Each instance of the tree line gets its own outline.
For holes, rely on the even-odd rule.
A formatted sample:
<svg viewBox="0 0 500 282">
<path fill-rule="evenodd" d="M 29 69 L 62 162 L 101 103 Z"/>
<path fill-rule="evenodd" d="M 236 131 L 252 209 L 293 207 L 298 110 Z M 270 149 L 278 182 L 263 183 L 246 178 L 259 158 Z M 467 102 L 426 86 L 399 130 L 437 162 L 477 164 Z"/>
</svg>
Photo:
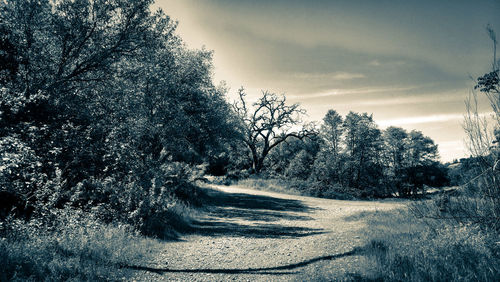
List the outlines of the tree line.
<svg viewBox="0 0 500 282">
<path fill-rule="evenodd" d="M 304 112 L 298 104 L 286 105 L 286 97 L 265 91 L 259 99 L 250 108 L 245 100 L 244 89 L 239 89 L 240 100 L 233 105 L 239 118 L 244 146 L 232 151 L 232 154 L 241 154 L 240 159 L 248 159 L 246 163 L 241 161 L 237 162 L 236 171 L 247 169 L 249 173 L 282 177 L 299 181 L 303 181 L 309 192 L 315 195 L 332 197 L 346 195 L 361 197 L 386 197 L 390 196 L 411 197 L 421 195 L 426 185 L 431 186 L 445 186 L 448 182 L 446 167 L 439 163 L 438 147 L 433 140 L 419 131 L 413 130 L 409 132 L 402 128 L 391 126 L 384 130 L 379 129 L 371 114 L 350 112 L 344 117 L 334 110 L 328 110 L 320 126 L 300 123 Z"/>
</svg>

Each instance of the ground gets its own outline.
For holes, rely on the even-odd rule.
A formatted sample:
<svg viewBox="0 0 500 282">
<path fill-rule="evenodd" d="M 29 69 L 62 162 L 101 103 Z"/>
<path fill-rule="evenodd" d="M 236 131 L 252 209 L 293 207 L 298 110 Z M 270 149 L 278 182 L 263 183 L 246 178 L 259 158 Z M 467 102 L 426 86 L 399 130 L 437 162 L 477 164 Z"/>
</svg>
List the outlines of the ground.
<svg viewBox="0 0 500 282">
<path fill-rule="evenodd" d="M 141 265 L 131 266 L 138 270 L 136 280 L 177 281 L 293 281 L 343 279 L 353 273 L 367 273 L 366 264 L 359 263 L 365 258 L 356 252 L 356 247 L 360 247 L 366 243 L 367 238 L 363 238 L 361 230 L 365 225 L 362 217 L 351 217 L 363 211 L 387 210 L 404 206 L 404 202 L 392 201 L 343 201 L 291 195 L 253 190 L 235 186 L 211 186 L 207 191 L 212 201 L 206 212 L 201 213 L 195 217 L 192 231 L 176 241 L 163 243 L 154 261 L 145 262 Z M 363 265 L 364 269 L 359 269 Z"/>
</svg>

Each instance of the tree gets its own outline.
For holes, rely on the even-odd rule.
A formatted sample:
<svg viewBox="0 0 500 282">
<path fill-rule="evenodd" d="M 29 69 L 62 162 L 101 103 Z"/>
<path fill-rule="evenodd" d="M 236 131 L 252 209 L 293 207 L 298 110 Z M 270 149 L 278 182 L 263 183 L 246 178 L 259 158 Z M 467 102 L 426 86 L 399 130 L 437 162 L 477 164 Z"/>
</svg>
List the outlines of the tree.
<svg viewBox="0 0 500 282">
<path fill-rule="evenodd" d="M 278 175 L 283 176 L 287 175 L 286 171 L 290 168 L 291 164 L 290 163 L 296 158 L 299 153 L 303 152 L 310 158 L 314 160 L 320 149 L 321 145 L 321 141 L 317 135 L 313 135 L 303 139 L 291 138 L 285 142 L 281 143 L 273 150 L 269 154 L 266 161 L 266 169 L 270 172 L 274 173 Z M 309 177 L 309 174 L 305 175 L 302 174 L 298 177 L 305 178 Z"/>
<path fill-rule="evenodd" d="M 0 192 L 9 189 L 45 209 L 70 205 L 87 210 L 99 206 L 111 212 L 111 218 L 123 220 L 134 225 L 143 231 L 147 231 L 150 219 L 167 214 L 173 196 L 187 200 L 195 196 L 191 180 L 197 176 L 197 166 L 222 151 L 225 139 L 234 133 L 231 107 L 225 100 L 226 89 L 212 83 L 212 52 L 205 50 L 188 50 L 175 33 L 177 24 L 161 11 L 151 12 L 152 0 L 14 0 L 1 2 L 0 12 L 0 143 L 4 144 L 0 153 L 14 158 L 1 158 L 0 165 L 10 170 L 0 170 Z M 157 225 L 168 228 L 163 222 Z"/>
<path fill-rule="evenodd" d="M 244 88 L 238 89 L 239 99 L 233 105 L 234 111 L 239 119 L 239 126 L 242 140 L 250 150 L 252 157 L 252 168 L 255 173 L 260 173 L 264 165 L 264 162 L 270 151 L 280 144 L 291 138 L 295 138 L 302 139 L 307 136 L 315 134 L 314 130 L 303 128 L 297 131 L 293 130 L 301 124 L 301 116 L 305 114 L 304 110 L 299 108 L 298 104 L 287 105 L 285 96 L 279 96 L 274 93 L 263 91 L 261 97 L 253 104 L 253 108 L 248 107 L 245 97 Z"/>
<path fill-rule="evenodd" d="M 288 166 L 284 174 L 287 177 L 304 180 L 308 179 L 312 169 L 314 160 L 313 156 L 305 150 L 302 150 L 296 154 L 294 158 L 290 161 Z"/>
<path fill-rule="evenodd" d="M 381 162 L 382 144 L 381 133 L 374 121 L 372 116 L 365 113 L 361 114 L 349 112 L 344 121 L 343 125 L 345 132 L 345 153 L 346 161 L 343 168 L 345 177 L 347 181 L 347 186 L 354 188 L 363 194 L 384 194 L 374 188 L 379 187 L 379 182 L 383 173 Z"/>
<path fill-rule="evenodd" d="M 320 134 L 323 140 L 328 151 L 332 154 L 334 158 L 337 158 L 341 150 L 341 144 L 343 132 L 343 128 L 342 125 L 343 121 L 341 116 L 334 110 L 329 110 L 323 119 L 323 123 L 321 127 Z"/>
<path fill-rule="evenodd" d="M 417 196 L 419 190 L 423 191 L 424 186 L 423 185 L 427 183 L 430 176 L 429 169 L 434 165 L 438 158 L 438 147 L 431 138 L 423 135 L 420 131 L 413 130 L 408 134 L 407 141 L 407 150 L 405 156 L 406 165 L 405 166 L 407 181 L 409 187 L 403 191 L 402 196 L 411 196 L 409 195 Z"/>
<path fill-rule="evenodd" d="M 334 110 L 329 110 L 323 119 L 323 123 L 321 127 L 319 136 L 321 137 L 322 145 L 321 150 L 318 154 L 318 156 L 315 161 L 313 174 L 315 179 L 319 180 L 325 185 L 330 185 L 334 183 L 340 183 L 341 171 L 341 159 L 343 135 L 344 130 L 342 117 Z"/>
<path fill-rule="evenodd" d="M 486 118 L 482 118 L 478 112 L 477 92 L 472 91 L 471 97 L 466 102 L 467 114 L 464 123 L 464 128 L 468 136 L 469 150 L 473 157 L 477 157 L 481 159 L 483 167 L 494 167 L 499 158 L 498 145 L 500 141 L 500 60 L 496 60 L 496 51 L 498 42 L 496 36 L 496 34 L 489 25 L 487 29 L 488 34 L 493 43 L 493 59 L 491 71 L 478 78 L 474 90 L 479 89 L 480 92 L 485 94 L 489 101 L 493 112 L 493 125 L 490 127 Z M 492 158 L 487 156 L 495 156 Z"/>
<path fill-rule="evenodd" d="M 404 129 L 397 127 L 390 126 L 383 132 L 384 146 L 386 153 L 386 160 L 387 176 L 390 180 L 389 181 L 394 187 L 396 191 L 401 192 L 405 181 L 405 159 L 407 147 L 407 141 L 408 133 Z"/>
<path fill-rule="evenodd" d="M 424 135 L 419 131 L 413 130 L 409 133 L 405 130 L 401 128 L 391 126 L 384 131 L 383 136 L 384 140 L 386 176 L 388 179 L 388 184 L 394 187 L 393 192 L 398 192 L 399 196 L 407 197 L 417 195 L 418 191 L 423 189 L 424 184 L 430 185 L 443 182 L 443 173 L 441 168 L 437 163 L 437 146 L 432 139 Z M 442 179 L 437 182 L 437 178 Z"/>
<path fill-rule="evenodd" d="M 424 136 L 422 132 L 416 130 L 412 130 L 408 136 L 408 150 L 407 154 L 406 159 L 410 167 L 429 164 L 437 159 L 438 155 L 438 147 L 430 137 Z"/>
<path fill-rule="evenodd" d="M 10 30 L 4 25 L 0 24 L 0 85 L 5 86 L 14 79 L 19 66 L 19 62 L 17 60 L 17 51 L 14 45 L 11 41 L 13 39 Z"/>
<path fill-rule="evenodd" d="M 32 148 L 41 159 L 43 166 L 42 170 L 51 178 L 55 176 L 55 167 L 61 168 L 66 185 L 70 187 L 88 176 L 99 176 L 104 170 L 105 166 L 102 160 L 105 153 L 103 143 L 109 130 L 105 124 L 111 97 L 103 97 L 107 92 L 102 90 L 112 87 L 117 64 L 127 58 L 131 58 L 137 55 L 136 51 L 150 42 L 152 30 L 151 24 L 161 21 L 161 16 L 156 17 L 151 15 L 149 9 L 150 0 L 132 1 L 71 1 L 67 0 L 53 1 L 16 0 L 3 2 L 1 9 L 1 28 L 8 30 L 8 40 L 15 48 L 16 72 L 2 100 L 3 108 L 2 120 L 7 122 L 2 129 L 4 134 L 18 134 L 20 139 Z M 11 107 L 15 101 L 18 107 Z M 38 128 L 37 133 L 33 132 L 34 128 Z"/>
</svg>

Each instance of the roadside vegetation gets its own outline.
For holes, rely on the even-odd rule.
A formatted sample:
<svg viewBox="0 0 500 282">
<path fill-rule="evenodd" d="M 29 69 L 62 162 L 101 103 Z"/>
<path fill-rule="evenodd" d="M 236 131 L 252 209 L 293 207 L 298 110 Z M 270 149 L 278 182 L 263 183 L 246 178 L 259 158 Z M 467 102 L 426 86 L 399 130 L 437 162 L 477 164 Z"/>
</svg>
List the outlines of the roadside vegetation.
<svg viewBox="0 0 500 282">
<path fill-rule="evenodd" d="M 2 265 L 0 280 L 119 280 L 128 273 L 120 268 L 122 262 L 132 263 L 149 254 L 155 242 L 152 238 L 171 240 L 188 227 L 190 210 L 199 204 L 200 189 L 194 184 L 204 170 L 201 164 L 218 152 L 233 130 L 229 105 L 225 99 L 225 88 L 213 85 L 211 51 L 188 49 L 176 33 L 177 24 L 161 11 L 150 11 L 152 0 L 126 1 L 15 0 L 0 2 L 0 259 Z"/>
<path fill-rule="evenodd" d="M 362 220 L 368 223 L 362 235 L 367 239 L 367 245 L 360 251 L 367 259 L 363 268 L 371 271 L 357 274 L 357 278 L 376 279 L 387 281 L 496 281 L 500 275 L 500 247 L 498 243 L 498 234 L 475 224 L 458 224 L 454 221 L 426 218 L 417 218 L 411 210 L 405 209 L 386 212 L 364 213 L 347 220 Z M 429 205 L 433 207 L 432 203 L 421 203 L 419 208 Z"/>
<path fill-rule="evenodd" d="M 129 280 L 134 275 L 133 271 L 121 266 L 152 260 L 161 245 L 159 241 L 143 236 L 129 226 L 121 224 L 104 224 L 84 213 L 80 213 L 70 210 L 63 210 L 54 215 L 55 220 L 50 228 L 38 220 L 32 220 L 28 223 L 18 220 L 9 221 L 7 232 L 0 242 L 0 262 L 3 270 L 0 276 L 0 281 L 90 281 Z"/>
</svg>

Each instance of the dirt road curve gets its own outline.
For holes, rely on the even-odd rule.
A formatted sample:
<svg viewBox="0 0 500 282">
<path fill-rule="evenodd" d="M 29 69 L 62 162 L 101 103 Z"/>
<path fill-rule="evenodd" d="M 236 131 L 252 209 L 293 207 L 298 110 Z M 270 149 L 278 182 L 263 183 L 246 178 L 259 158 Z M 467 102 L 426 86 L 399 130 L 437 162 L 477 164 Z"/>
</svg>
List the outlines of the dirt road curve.
<svg viewBox="0 0 500 282">
<path fill-rule="evenodd" d="M 370 211 L 392 209 L 404 204 L 392 202 L 362 201 L 348 201 L 332 200 L 259 191 L 235 186 L 212 186 L 213 190 L 209 192 L 213 203 L 206 212 L 196 217 L 192 234 L 184 236 L 180 241 L 164 243 L 155 261 L 148 262 L 138 267 L 137 280 L 147 281 L 296 281 L 325 279 L 330 280 L 356 271 L 363 256 L 351 253 L 354 247 L 363 245 L 365 239 L 360 236 L 360 229 L 364 227 L 363 220 L 344 220 L 346 216 L 354 215 L 362 211 Z"/>
</svg>

